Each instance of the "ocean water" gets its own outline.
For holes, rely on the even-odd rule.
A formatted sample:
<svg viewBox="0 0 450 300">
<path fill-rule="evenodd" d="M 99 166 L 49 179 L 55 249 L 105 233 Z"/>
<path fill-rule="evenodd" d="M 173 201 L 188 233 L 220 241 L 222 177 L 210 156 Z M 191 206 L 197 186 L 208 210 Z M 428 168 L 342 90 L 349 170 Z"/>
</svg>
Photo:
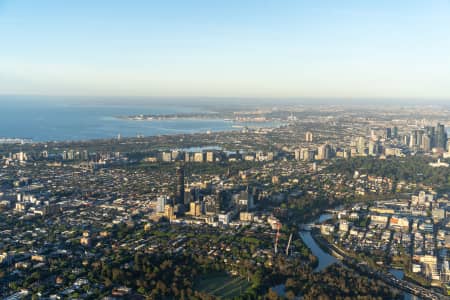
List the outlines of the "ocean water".
<svg viewBox="0 0 450 300">
<path fill-rule="evenodd" d="M 112 103 L 102 103 L 98 101 L 79 101 L 75 99 L 47 99 L 43 97 L 14 97 L 0 96 L 0 138 L 13 138 L 30 139 L 34 141 L 56 141 L 96 139 L 117 137 L 119 133 L 123 137 L 131 137 L 139 135 L 148 136 L 185 133 L 195 133 L 199 132 L 236 130 L 231 122 L 227 122 L 220 119 L 193 120 L 189 119 L 169 120 L 135 121 L 119 119 L 118 116 L 142 114 L 161 114 L 198 112 L 205 111 L 202 106 L 186 103 L 163 103 L 163 101 L 148 103 L 127 103 L 126 99 Z M 274 124 L 266 123 L 259 126 L 270 126 Z M 252 126 L 256 124 L 239 124 Z"/>
</svg>

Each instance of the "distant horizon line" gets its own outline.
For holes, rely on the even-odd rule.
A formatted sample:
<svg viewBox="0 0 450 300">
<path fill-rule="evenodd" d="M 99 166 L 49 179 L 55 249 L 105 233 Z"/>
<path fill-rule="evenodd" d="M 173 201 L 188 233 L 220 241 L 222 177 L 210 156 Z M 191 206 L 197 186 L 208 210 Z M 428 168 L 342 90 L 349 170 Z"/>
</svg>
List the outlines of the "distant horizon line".
<svg viewBox="0 0 450 300">
<path fill-rule="evenodd" d="M 337 101 L 345 104 L 345 102 L 352 102 L 353 105 L 355 101 L 381 101 L 379 102 L 396 100 L 401 102 L 410 101 L 417 103 L 426 104 L 422 102 L 426 102 L 431 105 L 436 104 L 431 102 L 437 102 L 441 105 L 443 101 L 450 101 L 450 97 L 393 97 L 389 96 L 375 97 L 366 96 L 362 97 L 352 96 L 338 96 L 334 97 L 314 96 L 221 96 L 203 95 L 191 96 L 169 95 L 93 95 L 81 94 L 77 95 L 71 94 L 50 94 L 28 93 L 0 93 L 0 99 L 6 97 L 24 97 L 22 98 L 33 97 L 58 98 L 62 97 L 76 99 L 99 99 L 103 98 L 114 99 L 122 99 L 127 98 L 143 100 L 145 99 L 150 100 L 168 99 L 171 100 L 190 100 L 194 99 L 201 100 L 247 100 L 254 101 L 259 100 L 268 101 L 272 100 L 301 101 Z M 369 103 L 360 103 L 364 105 Z"/>
</svg>

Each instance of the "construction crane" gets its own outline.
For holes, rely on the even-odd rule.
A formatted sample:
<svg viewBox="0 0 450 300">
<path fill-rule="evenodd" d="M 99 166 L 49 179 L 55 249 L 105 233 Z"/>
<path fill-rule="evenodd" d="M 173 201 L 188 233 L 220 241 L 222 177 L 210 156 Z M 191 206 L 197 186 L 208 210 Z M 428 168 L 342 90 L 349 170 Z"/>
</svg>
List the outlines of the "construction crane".
<svg viewBox="0 0 450 300">
<path fill-rule="evenodd" d="M 281 227 L 281 223 L 278 222 L 277 225 L 277 232 L 276 237 L 274 251 L 275 249 L 275 254 L 277 254 L 278 243 L 280 232 L 279 232 Z"/>
<path fill-rule="evenodd" d="M 289 239 L 286 250 L 286 256 L 290 255 L 289 254 L 289 250 L 292 238 L 292 234 L 293 235 L 291 232 Z"/>
</svg>

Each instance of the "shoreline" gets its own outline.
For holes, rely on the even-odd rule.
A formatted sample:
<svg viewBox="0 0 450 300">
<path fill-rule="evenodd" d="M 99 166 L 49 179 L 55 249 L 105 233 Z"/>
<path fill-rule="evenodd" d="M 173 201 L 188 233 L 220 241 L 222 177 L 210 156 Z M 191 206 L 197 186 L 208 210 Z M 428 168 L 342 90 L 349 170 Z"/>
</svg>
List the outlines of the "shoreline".
<svg viewBox="0 0 450 300">
<path fill-rule="evenodd" d="M 282 122 L 282 119 L 266 118 L 238 118 L 210 115 L 195 115 L 191 116 L 187 115 L 140 115 L 134 116 L 113 116 L 114 119 L 130 121 L 160 121 L 171 120 L 169 121 L 178 120 L 192 120 L 196 121 L 209 120 L 218 120 L 226 122 L 238 123 L 242 123 L 246 122 L 251 123 L 263 123 Z"/>
<path fill-rule="evenodd" d="M 215 130 L 214 128 L 205 130 L 194 130 L 187 132 L 182 131 L 183 129 L 179 130 L 183 132 L 154 134 L 146 135 L 121 135 L 120 138 L 116 136 L 80 139 L 63 139 L 35 140 L 31 138 L 9 137 L 0 138 L 0 145 L 34 144 L 59 143 L 80 143 L 104 141 L 110 141 L 123 142 L 129 140 L 143 140 L 158 137 L 169 137 L 197 135 L 222 134 L 233 132 L 239 132 L 246 128 L 250 130 L 257 130 L 266 128 L 269 129 L 273 129 L 278 128 L 285 124 L 278 124 L 275 126 L 250 126 L 234 124 L 228 128 L 223 128 Z M 3 139 L 6 142 L 2 142 Z"/>
<path fill-rule="evenodd" d="M 119 121 L 134 121 L 139 124 L 141 120 L 146 124 L 153 122 L 159 122 L 156 127 L 142 128 L 136 128 L 133 134 L 128 129 L 123 130 L 120 123 L 117 124 L 116 134 L 94 137 L 84 136 L 79 136 L 64 138 L 64 134 L 59 138 L 54 138 L 42 139 L 42 137 L 33 138 L 29 136 L 23 137 L 17 135 L 7 136 L 0 136 L 0 145 L 16 144 L 45 143 L 65 143 L 88 142 L 111 140 L 122 141 L 132 139 L 142 139 L 155 137 L 172 136 L 182 136 L 200 134 L 216 134 L 241 131 L 246 129 L 253 130 L 257 130 L 265 128 L 269 128 L 274 129 L 287 124 L 287 123 L 280 120 L 272 120 L 263 122 L 247 121 L 238 121 L 221 118 L 186 118 L 164 119 L 140 120 L 131 120 L 113 116 L 114 120 Z M 164 121 L 178 121 L 188 123 L 193 122 L 193 127 L 189 127 L 182 123 L 171 128 L 161 126 Z M 219 123 L 214 123 L 209 126 L 199 124 L 197 129 L 195 125 L 195 121 L 202 122 L 206 122 L 210 121 Z M 89 132 L 96 132 L 97 128 L 92 128 Z"/>
</svg>

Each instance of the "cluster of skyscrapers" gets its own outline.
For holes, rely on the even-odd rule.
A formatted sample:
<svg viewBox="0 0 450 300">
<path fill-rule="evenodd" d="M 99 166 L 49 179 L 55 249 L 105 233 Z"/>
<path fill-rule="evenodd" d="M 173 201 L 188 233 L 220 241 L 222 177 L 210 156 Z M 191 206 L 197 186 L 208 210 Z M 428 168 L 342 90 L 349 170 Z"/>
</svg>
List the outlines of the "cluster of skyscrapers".
<svg viewBox="0 0 450 300">
<path fill-rule="evenodd" d="M 360 156 L 402 156 L 411 152 L 425 152 L 444 153 L 444 157 L 450 153 L 450 143 L 446 129 L 443 124 L 439 123 L 435 126 L 425 126 L 421 128 L 416 128 L 412 130 L 403 127 L 400 134 L 397 126 L 392 127 L 380 128 L 376 127 L 371 129 L 369 136 L 358 136 L 352 139 L 351 143 L 346 145 L 341 144 L 337 145 L 333 143 L 326 143 L 318 146 L 313 144 L 314 148 L 309 145 L 294 150 L 294 156 L 296 160 L 312 161 L 317 160 L 326 160 L 335 157 L 346 158 Z M 305 135 L 305 140 L 308 144 L 313 142 L 313 133 L 307 132 Z"/>
<path fill-rule="evenodd" d="M 412 131 L 410 135 L 406 135 L 402 138 L 404 138 L 403 143 L 409 146 L 412 150 L 422 150 L 428 152 L 435 148 L 444 150 L 448 150 L 449 148 L 448 136 L 444 125 L 439 123 L 435 126 L 437 127 L 427 126 L 422 129 L 417 129 Z"/>
</svg>

